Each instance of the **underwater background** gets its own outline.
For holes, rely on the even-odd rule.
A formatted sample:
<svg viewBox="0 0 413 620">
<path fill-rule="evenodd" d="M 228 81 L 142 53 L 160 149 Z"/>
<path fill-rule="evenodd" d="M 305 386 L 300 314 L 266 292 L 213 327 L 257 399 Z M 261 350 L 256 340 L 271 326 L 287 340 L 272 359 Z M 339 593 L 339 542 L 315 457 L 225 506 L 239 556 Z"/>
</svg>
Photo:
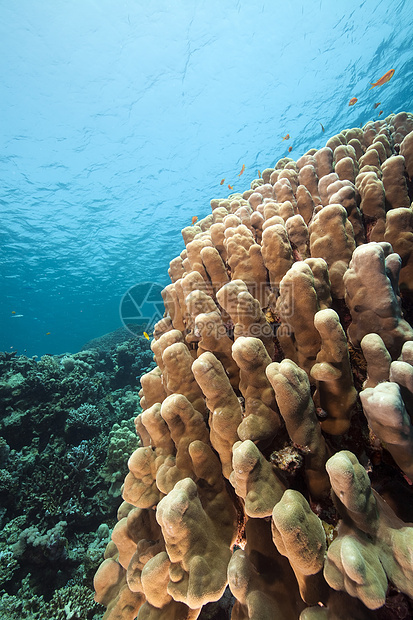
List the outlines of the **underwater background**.
<svg viewBox="0 0 413 620">
<path fill-rule="evenodd" d="M 120 327 L 119 305 L 128 289 L 141 282 L 168 283 L 167 265 L 184 247 L 180 229 L 210 212 L 209 200 L 228 196 L 228 183 L 237 191 L 244 191 L 259 172 L 289 153 L 296 159 L 310 148 L 321 148 L 329 137 L 345 127 L 357 127 L 379 116 L 411 109 L 413 4 L 409 1 L 354 0 L 313 2 L 185 0 L 172 3 L 168 1 L 21 0 L 17 2 L 1 2 L 0 39 L 0 105 L 3 142 L 0 158 L 0 232 L 1 316 L 0 350 L 36 355 L 76 352 L 89 340 Z M 390 68 L 396 70 L 392 80 L 378 89 L 368 90 Z M 348 106 L 352 97 L 359 99 L 354 106 Z M 237 177 L 243 164 L 246 172 Z"/>
<path fill-rule="evenodd" d="M 358 158 L 377 131 L 377 150 L 367 149 L 367 159 L 377 157 L 377 179 L 383 178 L 383 204 L 394 212 L 381 221 L 390 239 L 395 206 L 411 204 L 412 176 L 404 135 L 412 131 L 412 43 L 413 5 L 411 1 L 234 1 L 53 0 L 0 1 L 0 115 L 3 138 L 0 165 L 0 618 L 6 620 L 98 620 L 118 614 L 116 596 L 102 595 L 98 566 L 114 551 L 128 504 L 125 477 L 143 473 L 131 461 L 157 443 L 141 429 L 150 426 L 150 398 L 167 404 L 181 393 L 175 389 L 184 376 L 192 379 L 192 355 L 188 369 L 160 350 L 170 318 L 160 321 L 155 335 L 147 319 L 156 320 L 165 312 L 159 291 L 169 284 L 168 267 L 173 258 L 177 275 L 183 267 L 178 257 L 187 241 L 211 212 L 210 200 L 245 196 L 262 185 L 277 161 L 299 160 L 310 148 L 321 149 L 334 134 L 363 136 Z M 349 354 L 348 385 L 343 365 L 341 389 L 354 398 L 349 430 L 329 436 L 332 411 L 321 402 L 323 378 L 310 398 L 317 407 L 311 426 L 322 429 L 330 451 L 352 450 L 368 473 L 372 488 L 383 496 L 404 523 L 413 523 L 413 480 L 389 450 L 358 399 L 373 376 L 371 363 L 349 339 L 344 350 Z M 303 488 L 307 464 L 305 443 L 285 431 L 260 443 L 263 461 L 295 490 Z M 340 602 L 340 616 L 398 620 L 413 619 L 410 577 L 401 585 L 386 578 L 383 599 L 371 614 L 357 615 Z M 406 344 L 402 366 L 412 359 L 413 300 L 409 278 L 410 263 L 402 268 L 400 295 Z M 238 614 L 236 598 L 227 587 L 222 598 L 203 603 L 200 620 L 222 620 Z M 325 519 L 323 537 L 332 542 L 340 516 L 327 495 L 311 508 Z M 270 356 L 278 366 L 285 352 L 274 334 L 280 326 L 277 306 L 266 311 L 264 325 L 271 328 Z M 356 191 L 363 217 L 362 243 L 380 234 L 369 219 L 367 189 Z M 241 383 L 235 375 L 233 396 L 245 422 L 251 412 Z M 356 321 L 340 297 L 333 304 L 344 328 Z M 402 161 L 404 197 L 394 195 L 391 181 L 400 181 L 391 165 Z M 408 262 L 401 226 L 393 247 Z M 200 377 L 200 406 L 215 410 Z M 287 587 L 287 600 L 300 602 L 291 617 L 298 615 L 305 601 Z M 385 293 L 367 298 L 368 310 L 385 303 Z M 223 327 L 228 342 L 236 332 L 233 317 Z M 200 354 L 203 344 L 192 340 L 189 328 L 184 340 Z M 239 271 L 227 256 L 228 271 L 234 282 Z M 396 390 L 390 370 L 380 378 Z M 378 335 L 382 321 L 377 313 L 371 321 Z M 240 543 L 247 540 L 239 510 Z M 279 554 L 270 540 L 268 554 Z M 206 432 L 214 434 L 212 415 Z M 334 614 L 334 595 L 327 601 Z M 407 411 L 413 402 L 404 395 Z M 171 394 L 163 401 L 164 385 Z M 184 338 L 185 329 L 172 337 Z M 247 385 L 255 386 L 252 372 Z M 336 228 L 327 237 L 336 240 Z"/>
</svg>

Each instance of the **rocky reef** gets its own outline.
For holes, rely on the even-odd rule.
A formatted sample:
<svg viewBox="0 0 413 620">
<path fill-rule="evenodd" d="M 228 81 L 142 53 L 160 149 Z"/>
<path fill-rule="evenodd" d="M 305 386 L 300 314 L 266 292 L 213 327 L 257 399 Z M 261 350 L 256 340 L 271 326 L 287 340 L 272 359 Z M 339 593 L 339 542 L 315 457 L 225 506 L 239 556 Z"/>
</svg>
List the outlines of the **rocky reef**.
<svg viewBox="0 0 413 620">
<path fill-rule="evenodd" d="M 141 444 L 130 455 L 116 524 L 94 582 L 97 601 L 106 606 L 105 620 L 227 618 L 234 620 L 298 620 L 405 619 L 413 617 L 413 424 L 413 209 L 413 115 L 403 112 L 358 128 L 347 129 L 330 138 L 322 149 L 312 149 L 297 160 L 285 157 L 263 172 L 244 193 L 211 200 L 212 214 L 182 231 L 186 249 L 170 263 L 171 284 L 164 289 L 165 316 L 155 327 L 151 346 L 157 366 L 141 377 L 141 412 L 134 421 Z"/>
<path fill-rule="evenodd" d="M 140 444 L 132 422 L 141 410 L 138 397 L 140 374 L 153 368 L 152 353 L 146 340 L 132 337 L 125 329 L 92 342 L 81 352 L 57 356 L 46 355 L 39 359 L 0 352 L 0 616 L 6 620 L 25 618 L 34 620 L 71 618 L 80 620 L 102 617 L 101 606 L 93 602 L 92 580 L 116 519 L 121 484 L 126 473 L 128 457 Z"/>
</svg>

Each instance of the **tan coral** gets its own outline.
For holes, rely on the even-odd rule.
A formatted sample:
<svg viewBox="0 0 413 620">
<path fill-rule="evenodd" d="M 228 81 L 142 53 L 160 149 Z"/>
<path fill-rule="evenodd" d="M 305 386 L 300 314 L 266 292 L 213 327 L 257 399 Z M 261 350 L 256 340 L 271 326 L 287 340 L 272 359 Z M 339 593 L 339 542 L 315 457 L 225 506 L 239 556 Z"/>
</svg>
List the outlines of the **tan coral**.
<svg viewBox="0 0 413 620">
<path fill-rule="evenodd" d="M 274 353 L 273 331 L 270 325 L 267 321 L 258 301 L 249 293 L 246 286 L 242 280 L 233 280 L 218 291 L 217 296 L 219 303 L 229 314 L 234 324 L 234 338 L 241 336 L 251 336 L 259 338 L 263 343 L 267 350 L 268 354 L 272 357 Z"/>
<path fill-rule="evenodd" d="M 281 423 L 273 389 L 266 376 L 265 369 L 272 361 L 260 339 L 249 337 L 240 337 L 233 343 L 232 354 L 240 370 L 240 379 L 239 388 L 244 398 L 245 411 L 243 420 L 237 430 L 238 435 L 242 441 L 249 439 L 254 442 L 272 439 L 280 429 Z"/>
<path fill-rule="evenodd" d="M 265 229 L 263 233 L 262 242 L 262 254 L 265 265 L 269 272 L 270 278 L 271 287 L 278 287 L 279 283 L 293 263 L 293 252 L 287 234 L 285 227 L 279 224 L 276 224 Z"/>
<path fill-rule="evenodd" d="M 330 204 L 341 204 L 346 210 L 348 219 L 352 225 L 356 245 L 358 245 L 365 242 L 365 233 L 361 213 L 359 208 L 360 198 L 358 191 L 354 185 L 354 184 L 346 180 L 341 180 L 333 183 L 328 187 L 329 201 Z"/>
<path fill-rule="evenodd" d="M 293 359 L 309 374 L 314 362 L 320 349 L 321 341 L 320 337 L 314 326 L 314 316 L 320 308 L 315 287 L 314 277 L 310 267 L 306 262 L 300 261 L 293 265 L 280 282 L 280 294 L 276 306 L 277 311 L 283 323 L 276 334 L 286 354 L 293 352 Z"/>
<path fill-rule="evenodd" d="M 395 208 L 387 213 L 384 240 L 392 245 L 393 251 L 399 255 L 402 261 L 399 279 L 399 285 L 401 293 L 413 297 L 413 208 Z"/>
<path fill-rule="evenodd" d="M 163 353 L 162 358 L 165 366 L 164 371 L 164 384 L 168 395 L 174 393 L 180 393 L 187 397 L 194 407 L 204 415 L 206 414 L 206 409 L 202 393 L 197 384 L 193 376 L 191 369 L 193 358 L 187 347 L 184 343 L 178 342 L 167 347 Z"/>
<path fill-rule="evenodd" d="M 225 233 L 225 245 L 228 255 L 228 263 L 231 269 L 231 276 L 233 280 L 240 279 L 246 284 L 250 293 L 264 306 L 266 305 L 266 298 L 267 294 L 266 287 L 267 275 L 261 253 L 261 247 L 256 243 L 252 234 L 245 226 L 238 226 L 235 228 L 228 228 Z"/>
<path fill-rule="evenodd" d="M 303 218 L 300 214 L 297 214 L 287 219 L 286 224 L 287 235 L 290 241 L 291 247 L 296 249 L 301 259 L 308 258 L 310 254 L 309 245 L 309 232 L 306 224 Z"/>
<path fill-rule="evenodd" d="M 392 134 L 393 139 L 395 144 L 401 145 L 401 144 L 405 137 L 413 131 L 413 114 L 409 112 L 402 111 L 392 116 L 389 119 L 389 124 Z"/>
<path fill-rule="evenodd" d="M 358 167 L 355 162 L 355 158 L 349 156 L 340 159 L 335 166 L 335 171 L 338 176 L 340 180 L 347 180 L 354 183 L 358 171 Z"/>
<path fill-rule="evenodd" d="M 230 381 L 233 388 L 237 390 L 239 383 L 239 371 L 237 366 L 232 357 L 232 341 L 227 332 L 227 329 L 224 323 L 222 315 L 218 310 L 212 312 L 199 314 L 195 320 L 195 334 L 200 337 L 198 342 L 197 353 L 198 358 L 204 352 L 209 351 L 213 353 L 226 369 Z"/>
<path fill-rule="evenodd" d="M 169 451 L 168 456 L 158 468 L 156 476 L 156 485 L 161 492 L 165 494 L 172 490 L 176 482 L 185 478 L 195 476 L 188 448 L 191 442 L 197 440 L 209 444 L 209 434 L 203 416 L 197 411 L 193 407 L 186 397 L 180 394 L 172 394 L 162 403 L 160 414 L 167 426 L 167 430 L 174 445 Z"/>
<path fill-rule="evenodd" d="M 330 147 L 326 146 L 318 150 L 314 155 L 316 162 L 316 171 L 319 179 L 333 172 L 333 152 Z"/>
<path fill-rule="evenodd" d="M 343 300 L 345 292 L 343 280 L 343 276 L 347 269 L 352 255 L 355 248 L 355 243 L 353 229 L 351 224 L 348 220 L 346 211 L 344 207 L 340 205 L 328 205 L 319 211 L 310 225 L 310 246 L 311 256 L 324 258 L 328 265 L 332 296 Z"/>
<path fill-rule="evenodd" d="M 162 372 L 158 366 L 142 376 L 140 380 L 141 382 L 142 388 L 139 394 L 140 396 L 140 402 L 142 409 L 146 409 L 150 407 L 154 404 L 163 401 L 166 396 L 162 380 Z"/>
<path fill-rule="evenodd" d="M 312 196 L 308 190 L 304 185 L 300 185 L 297 189 L 297 208 L 299 213 L 303 218 L 306 224 L 308 225 L 314 214 L 314 210 L 315 204 L 314 200 Z M 317 204 L 320 203 L 319 196 L 318 198 Z"/>
<path fill-rule="evenodd" d="M 411 180 L 413 177 L 413 131 L 410 131 L 403 139 L 400 145 L 400 154 L 405 158 L 405 164 L 408 176 Z"/>
<path fill-rule="evenodd" d="M 175 283 L 173 283 L 168 285 L 163 289 L 161 293 L 164 303 L 166 311 L 172 322 L 174 329 L 176 330 L 185 331 L 185 326 L 184 319 L 182 309 L 180 305 L 177 290 Z"/>
<path fill-rule="evenodd" d="M 413 427 L 400 392 L 400 386 L 393 382 L 383 382 L 372 388 L 367 388 L 360 393 L 363 409 L 368 420 L 369 425 L 375 434 L 384 444 L 398 465 L 411 481 L 413 478 Z"/>
<path fill-rule="evenodd" d="M 319 179 L 318 187 L 318 191 L 320 198 L 321 204 L 324 206 L 328 205 L 329 203 L 331 192 L 329 192 L 329 187 L 333 184 L 339 181 L 339 176 L 334 172 L 332 172 Z"/>
<path fill-rule="evenodd" d="M 280 178 L 280 174 L 276 183 L 274 184 L 273 189 L 274 195 L 277 201 L 281 203 L 287 201 L 291 202 L 291 204 L 295 205 L 295 198 L 292 185 L 288 178 Z"/>
<path fill-rule="evenodd" d="M 169 265 L 171 283 L 163 291 L 166 314 L 154 327 L 151 345 L 157 367 L 141 377 L 141 413 L 134 420 L 141 447 L 131 455 L 117 523 L 96 580 L 96 599 L 108 607 L 104 619 L 195 620 L 201 613 L 201 606 L 221 596 L 227 580 L 236 599 L 231 620 L 313 619 L 346 620 L 350 617 L 372 620 L 385 599 L 389 581 L 401 606 L 411 597 L 413 532 L 412 515 L 408 475 L 412 475 L 413 345 L 411 322 L 411 206 L 411 180 L 406 181 L 403 159 L 410 179 L 413 171 L 413 114 L 401 113 L 338 133 L 321 149 L 311 149 L 297 161 L 284 156 L 243 191 L 211 201 L 211 213 L 182 231 L 186 247 Z M 364 380 L 367 362 L 367 378 L 362 395 L 371 433 L 367 434 L 358 406 L 350 432 L 341 439 L 331 435 L 347 429 L 355 398 L 352 373 L 358 386 Z M 343 442 L 356 444 L 387 504 L 370 487 L 365 470 L 349 452 L 327 457 Z M 303 496 L 310 497 L 312 510 L 322 518 L 330 545 L 323 569 L 330 587 L 326 588 L 322 575 L 324 532 Z M 324 521 L 331 521 L 330 476 L 334 503 L 343 518 L 337 529 Z M 343 297 L 346 284 L 346 300 L 353 320 L 348 328 L 352 366 L 336 309 L 344 326 L 351 322 Z M 285 556 L 281 556 L 271 538 L 271 512 L 274 517 L 274 538 Z M 324 603 L 304 610 L 303 598 L 311 604 Z M 310 234 L 310 254 L 308 258 L 306 225 Z M 286 481 L 301 492 L 285 489 Z M 364 244 L 365 237 L 380 244 Z"/>
<path fill-rule="evenodd" d="M 314 165 L 308 164 L 301 168 L 298 177 L 300 185 L 305 187 L 311 196 L 313 201 L 317 204 L 320 200 L 318 192 L 318 181 L 319 181 L 316 170 Z M 297 196 L 298 188 L 297 186 L 296 194 Z"/>
<path fill-rule="evenodd" d="M 167 591 L 175 601 L 182 602 L 194 609 L 200 609 L 205 603 L 218 600 L 222 595 L 227 584 L 227 568 L 231 555 L 230 547 L 231 541 L 222 537 L 218 521 L 213 522 L 205 512 L 198 497 L 196 484 L 190 479 L 184 479 L 176 484 L 174 489 L 158 504 L 156 518 L 162 529 L 167 553 L 170 561 Z"/>
<path fill-rule="evenodd" d="M 158 470 L 168 456 L 174 453 L 174 445 L 166 425 L 160 414 L 161 410 L 161 403 L 156 403 L 142 414 L 142 423 L 151 438 L 151 445 L 143 446 L 134 451 L 128 462 L 129 472 L 126 477 L 123 490 L 123 499 L 137 508 L 150 508 L 156 505 L 163 494 L 155 483 Z"/>
<path fill-rule="evenodd" d="M 233 470 L 229 478 L 238 496 L 244 500 L 246 514 L 252 518 L 260 518 L 270 516 L 274 507 L 282 497 L 285 486 L 277 475 L 272 465 L 267 461 L 254 443 L 250 439 L 233 445 Z"/>
<path fill-rule="evenodd" d="M 142 593 L 131 592 L 126 583 L 126 573 L 119 563 L 109 557 L 103 561 L 94 577 L 95 600 L 108 608 L 103 617 L 106 620 L 115 620 L 120 617 L 123 620 L 134 620 L 145 599 Z"/>
<path fill-rule="evenodd" d="M 168 274 L 173 284 L 175 281 L 183 276 L 185 272 L 184 270 L 182 258 L 179 256 L 171 260 L 170 262 L 170 266 L 168 270 Z"/>
<path fill-rule="evenodd" d="M 234 552 L 228 567 L 228 577 L 230 590 L 236 599 L 231 616 L 233 620 L 253 620 L 296 619 L 297 615 L 304 606 L 300 598 L 296 579 L 289 563 L 277 550 L 272 541 L 270 524 L 267 520 L 259 519 L 249 519 L 246 524 L 245 531 L 247 542 L 245 550 L 239 549 Z"/>
<path fill-rule="evenodd" d="M 385 191 L 386 199 L 392 209 L 402 207 L 409 207 L 411 202 L 409 198 L 406 179 L 407 175 L 404 157 L 401 155 L 394 155 L 384 161 L 382 165 L 383 179 L 382 178 Z"/>
<path fill-rule="evenodd" d="M 157 339 L 152 340 L 151 344 L 151 348 L 154 354 L 155 360 L 161 372 L 163 372 L 164 368 L 164 364 L 162 358 L 163 353 L 167 347 L 177 342 L 184 343 L 185 341 L 182 331 L 177 329 L 173 329 L 168 331 L 163 334 Z"/>
<path fill-rule="evenodd" d="M 357 392 L 354 386 L 350 362 L 346 335 L 341 325 L 339 317 L 333 309 L 326 309 L 317 312 L 314 318 L 314 325 L 319 332 L 322 340 L 321 349 L 317 355 L 316 362 L 311 369 L 310 374 L 317 382 L 317 390 L 314 399 L 327 414 L 326 419 L 321 424 L 323 431 L 335 435 L 341 435 L 349 429 L 357 398 Z"/>
<path fill-rule="evenodd" d="M 327 264 L 325 260 L 321 258 L 309 258 L 304 261 L 310 268 L 313 274 L 314 282 L 314 286 L 317 296 L 318 303 L 320 310 L 331 307 L 332 302 L 331 291 L 331 287 Z"/>
<path fill-rule="evenodd" d="M 369 609 L 377 609 L 384 604 L 389 580 L 400 590 L 411 597 L 413 593 L 413 582 L 412 575 L 413 559 L 412 554 L 413 528 L 396 517 L 392 510 L 371 487 L 367 473 L 352 452 L 342 451 L 329 458 L 327 468 L 339 510 L 344 519 L 339 528 L 337 537 L 329 547 L 324 572 L 327 581 L 333 589 L 347 591 L 350 595 L 359 598 Z"/>
<path fill-rule="evenodd" d="M 211 239 L 216 249 L 219 253 L 224 263 L 226 262 L 227 258 L 227 251 L 225 247 L 225 225 L 221 222 L 217 222 L 211 226 L 210 231 Z"/>
<path fill-rule="evenodd" d="M 210 279 L 214 293 L 222 286 L 229 281 L 226 267 L 218 251 L 215 247 L 206 247 L 201 249 L 201 258 L 207 273 Z"/>
<path fill-rule="evenodd" d="M 401 316 L 400 302 L 397 296 L 397 285 L 399 272 L 401 264 L 400 257 L 392 252 L 392 247 L 388 244 L 369 243 L 358 247 L 353 254 L 349 269 L 344 277 L 346 292 L 346 302 L 352 316 L 352 322 L 348 329 L 348 335 L 354 346 L 359 347 L 361 341 L 366 334 L 373 332 L 380 335 L 393 359 L 398 357 L 404 342 L 413 338 L 413 330 L 407 322 Z"/>
<path fill-rule="evenodd" d="M 382 241 L 384 234 L 384 221 L 386 217 L 385 200 L 385 192 L 383 183 L 378 177 L 376 173 L 372 171 L 367 171 L 359 174 L 356 179 L 356 187 L 360 194 L 361 198 L 360 208 L 365 220 L 368 225 L 373 226 L 373 231 L 368 231 L 368 241 Z M 376 228 L 377 222 L 382 222 L 382 224 Z M 378 235 L 382 235 L 380 239 Z"/>
<path fill-rule="evenodd" d="M 304 451 L 305 473 L 310 494 L 315 498 L 324 497 L 329 491 L 330 485 L 325 469 L 325 464 L 328 457 L 326 445 L 316 416 L 314 404 L 311 396 L 310 385 L 306 373 L 293 362 L 287 359 L 279 363 L 273 363 L 268 366 L 266 372 L 268 379 L 273 387 L 280 412 L 286 424 L 288 433 L 292 441 Z"/>
<path fill-rule="evenodd" d="M 192 369 L 194 376 L 206 398 L 206 404 L 209 410 L 210 441 L 212 445 L 219 454 L 223 470 L 223 475 L 228 478 L 232 469 L 232 447 L 238 439 L 237 429 L 242 419 L 242 413 L 240 404 L 231 386 L 228 378 L 222 365 L 212 353 L 206 352 L 193 362 Z"/>
<path fill-rule="evenodd" d="M 308 503 L 298 491 L 287 489 L 281 499 L 274 507 L 272 514 L 272 534 L 274 543 L 280 553 L 288 558 L 297 578 L 302 599 L 309 604 L 314 604 L 327 600 L 328 587 L 323 576 L 324 558 L 327 546 L 324 528 L 319 518 L 312 512 Z"/>
<path fill-rule="evenodd" d="M 363 338 L 360 343 L 363 353 L 367 363 L 367 378 L 363 384 L 363 388 L 372 388 L 384 381 L 388 381 L 389 377 L 391 362 L 391 357 L 381 337 L 375 333 L 368 333 Z"/>
<path fill-rule="evenodd" d="M 211 238 L 208 232 L 200 232 L 188 243 L 186 244 L 187 256 L 188 261 L 192 270 L 199 272 L 203 278 L 206 283 L 207 280 L 207 275 L 204 267 L 202 262 L 201 253 L 202 248 L 210 246 L 213 246 Z"/>
<path fill-rule="evenodd" d="M 142 572 L 147 562 L 164 550 L 164 543 L 160 528 L 155 518 L 155 510 L 143 510 L 136 507 L 128 513 L 126 518 L 120 520 L 114 529 L 115 536 L 112 535 L 112 540 L 118 545 L 117 535 L 115 529 L 121 524 L 124 531 L 124 537 L 128 539 L 133 547 L 133 553 L 126 565 L 127 572 L 126 575 L 128 587 L 133 592 L 143 592 L 142 581 Z M 120 555 L 119 553 L 119 560 L 121 564 Z"/>
<path fill-rule="evenodd" d="M 367 171 L 369 169 L 377 174 L 380 174 L 381 179 L 381 163 L 379 154 L 377 150 L 373 148 L 368 148 L 365 152 L 359 159 L 359 163 L 360 173 Z"/>
</svg>

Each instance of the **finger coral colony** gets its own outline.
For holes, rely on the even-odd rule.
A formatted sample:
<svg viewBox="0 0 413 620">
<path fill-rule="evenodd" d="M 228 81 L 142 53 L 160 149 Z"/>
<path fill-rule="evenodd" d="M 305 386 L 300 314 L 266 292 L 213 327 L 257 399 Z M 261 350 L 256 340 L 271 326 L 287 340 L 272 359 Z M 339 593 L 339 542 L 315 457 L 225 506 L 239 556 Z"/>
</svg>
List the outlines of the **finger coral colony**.
<svg viewBox="0 0 413 620">
<path fill-rule="evenodd" d="M 141 444 L 130 456 L 117 523 L 94 581 L 97 601 L 106 606 L 105 620 L 225 618 L 257 620 L 411 618 L 413 591 L 413 326 L 413 114 L 402 112 L 359 128 L 347 129 L 329 139 L 323 149 L 312 149 L 296 161 L 286 156 L 252 182 L 249 190 L 211 201 L 212 213 L 182 230 L 185 248 L 170 264 L 171 283 L 163 291 L 166 313 L 155 326 L 151 346 L 157 366 L 141 378 L 141 413 L 134 422 Z"/>
<path fill-rule="evenodd" d="M 413 591 L 413 326 L 413 114 L 402 112 L 358 128 L 347 129 L 329 139 L 323 148 L 310 150 L 296 161 L 287 157 L 262 172 L 247 191 L 211 201 L 212 213 L 182 230 L 185 248 L 169 265 L 170 284 L 163 291 L 166 313 L 155 327 L 151 346 L 157 366 L 142 377 L 141 404 L 143 411 L 134 421 L 141 445 L 131 454 L 117 523 L 95 578 L 96 600 L 106 606 L 105 620 L 225 618 L 257 620 L 411 618 Z M 204 614 L 212 601 L 223 615 Z"/>
</svg>

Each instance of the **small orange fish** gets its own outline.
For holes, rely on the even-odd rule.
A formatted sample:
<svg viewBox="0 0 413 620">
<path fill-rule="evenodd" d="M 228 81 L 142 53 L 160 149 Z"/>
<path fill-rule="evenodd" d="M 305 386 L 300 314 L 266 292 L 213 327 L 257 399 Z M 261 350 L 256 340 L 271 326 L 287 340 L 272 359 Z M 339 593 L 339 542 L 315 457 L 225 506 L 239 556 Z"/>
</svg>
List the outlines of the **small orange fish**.
<svg viewBox="0 0 413 620">
<path fill-rule="evenodd" d="M 15 313 L 16 315 L 16 310 L 15 312 L 14 310 L 10 313 L 14 315 Z"/>
<path fill-rule="evenodd" d="M 50 335 L 51 333 L 52 332 L 47 332 L 46 335 Z"/>
<path fill-rule="evenodd" d="M 221 178 L 220 185 L 223 185 L 225 181 L 225 178 L 223 178 L 222 180 Z"/>
<path fill-rule="evenodd" d="M 351 106 L 352 106 L 359 100 L 355 97 L 354 97 L 352 98 L 351 98 L 348 105 Z"/>
<path fill-rule="evenodd" d="M 229 184 L 228 185 L 228 189 L 231 189 L 232 191 L 233 188 L 234 187 Z"/>
<path fill-rule="evenodd" d="M 150 338 L 147 332 L 145 330 L 143 333 L 144 337 L 148 340 L 150 340 Z"/>
<path fill-rule="evenodd" d="M 198 216 L 193 216 L 192 219 L 192 225 L 194 225 L 198 220 Z"/>
<path fill-rule="evenodd" d="M 283 142 L 284 140 L 288 140 L 290 139 L 290 135 L 288 134 L 287 134 L 283 137 L 282 138 Z"/>
<path fill-rule="evenodd" d="M 386 83 L 391 79 L 395 72 L 394 68 L 385 73 L 377 82 L 373 83 L 371 83 L 371 85 L 370 89 L 380 86 Z"/>
<path fill-rule="evenodd" d="M 240 177 L 243 173 L 245 170 L 245 164 L 243 164 L 240 172 L 237 176 Z"/>
<path fill-rule="evenodd" d="M 261 178 L 261 172 L 262 171 L 258 170 L 258 178 Z"/>
<path fill-rule="evenodd" d="M 374 104 L 374 109 L 375 109 L 382 103 L 380 102 Z"/>
<path fill-rule="evenodd" d="M 380 110 L 378 114 L 379 117 L 383 112 L 383 110 Z"/>
<path fill-rule="evenodd" d="M 293 148 L 291 145 L 288 149 L 289 154 L 292 150 Z"/>
</svg>

